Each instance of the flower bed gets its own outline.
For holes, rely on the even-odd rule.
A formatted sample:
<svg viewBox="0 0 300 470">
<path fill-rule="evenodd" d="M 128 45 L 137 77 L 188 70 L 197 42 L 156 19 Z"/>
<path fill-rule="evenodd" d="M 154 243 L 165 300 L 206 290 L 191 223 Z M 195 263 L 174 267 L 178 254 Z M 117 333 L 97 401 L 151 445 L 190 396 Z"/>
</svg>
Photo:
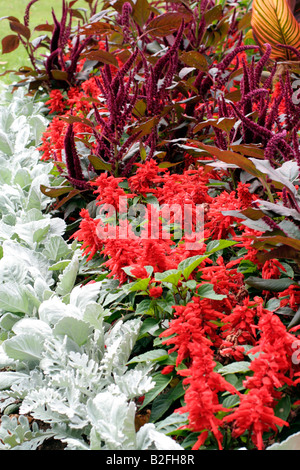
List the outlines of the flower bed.
<svg viewBox="0 0 300 470">
<path fill-rule="evenodd" d="M 61 20 L 53 13 L 53 25 L 39 25 L 38 30 L 50 32 L 32 45 L 29 26 L 30 2 L 22 22 L 8 19 L 20 42 L 5 40 L 6 53 L 24 42 L 32 62 L 11 95 L 6 94 L 1 113 L 0 148 L 3 172 L 1 192 L 0 327 L 1 340 L 0 405 L 1 414 L 0 443 L 3 449 L 36 449 L 56 440 L 62 448 L 82 450 L 164 450 L 299 448 L 299 431 L 299 261 L 299 173 L 300 165 L 299 138 L 300 118 L 297 99 L 299 48 L 292 40 L 286 48 L 274 46 L 274 40 L 254 33 L 261 30 L 258 0 L 250 11 L 246 2 L 220 4 L 207 0 L 198 5 L 144 1 L 108 3 L 98 12 L 96 2 L 89 2 L 91 19 L 64 1 Z M 49 54 L 41 61 L 37 47 L 48 44 Z M 295 29 L 296 13 L 284 10 Z M 80 22 L 73 30 L 73 18 Z"/>
</svg>

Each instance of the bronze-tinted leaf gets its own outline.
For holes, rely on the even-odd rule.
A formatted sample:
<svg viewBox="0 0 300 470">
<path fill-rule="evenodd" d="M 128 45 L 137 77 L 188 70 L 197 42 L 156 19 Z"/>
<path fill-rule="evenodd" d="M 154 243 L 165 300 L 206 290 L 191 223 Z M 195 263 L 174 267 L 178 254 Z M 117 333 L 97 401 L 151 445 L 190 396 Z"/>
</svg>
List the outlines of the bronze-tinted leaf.
<svg viewBox="0 0 300 470">
<path fill-rule="evenodd" d="M 24 37 L 28 40 L 30 39 L 31 34 L 30 29 L 26 26 L 19 22 L 14 21 L 10 21 L 10 27 L 12 31 Z"/>
<path fill-rule="evenodd" d="M 140 120 L 140 124 L 136 126 L 132 126 L 132 127 L 127 129 L 127 133 L 130 135 L 139 133 L 139 138 L 149 134 L 158 123 L 161 117 L 157 116 L 152 117 L 152 118 L 144 120 Z"/>
<path fill-rule="evenodd" d="M 299 262 L 300 258 L 300 252 L 299 250 L 295 250 L 293 247 L 285 245 L 281 245 L 277 248 L 271 249 L 271 250 L 267 252 L 263 251 L 257 253 L 257 258 L 259 262 L 264 263 L 268 260 L 273 259 L 293 259 Z"/>
<path fill-rule="evenodd" d="M 198 142 L 198 147 L 203 149 L 210 153 L 210 154 L 227 163 L 234 164 L 256 177 L 261 177 L 262 174 L 249 159 L 235 152 L 230 151 L 226 150 L 222 150 L 214 146 L 209 145 Z"/>
<path fill-rule="evenodd" d="M 98 170 L 111 171 L 111 164 L 104 162 L 98 157 L 95 155 L 91 155 L 88 157 L 90 162 L 93 166 L 95 170 Z"/>
<path fill-rule="evenodd" d="M 235 102 L 237 102 L 241 100 L 241 91 L 239 89 L 235 89 L 237 90 L 234 90 L 225 94 L 224 98 L 226 99 L 224 100 L 229 100 Z M 233 79 L 233 74 L 231 76 Z"/>
<path fill-rule="evenodd" d="M 2 54 L 10 53 L 11 52 L 18 48 L 19 44 L 20 41 L 18 36 L 16 35 L 8 35 L 2 39 Z"/>
<path fill-rule="evenodd" d="M 137 0 L 135 4 L 134 3 L 133 11 L 132 15 L 134 20 L 137 22 L 140 27 L 143 27 L 147 20 L 148 20 L 150 12 L 150 6 L 147 0 Z"/>
<path fill-rule="evenodd" d="M 108 31 L 114 31 L 117 27 L 117 25 L 112 25 L 106 22 L 100 21 L 96 21 L 94 22 L 86 24 L 88 25 L 83 25 L 80 29 L 80 33 L 88 35 L 98 34 L 102 34 Z"/>
<path fill-rule="evenodd" d="M 144 116 L 147 108 L 147 106 L 144 100 L 138 100 L 135 105 L 133 109 L 132 113 L 135 117 L 140 118 Z"/>
<path fill-rule="evenodd" d="M 92 128 L 95 127 L 93 123 L 88 119 L 83 117 L 70 115 L 65 115 L 67 116 L 61 116 L 60 119 L 68 123 L 68 124 L 79 123 L 86 125 Z"/>
<path fill-rule="evenodd" d="M 69 188 L 69 193 L 56 204 L 55 205 L 55 210 L 57 210 L 61 207 L 67 202 L 77 195 L 80 194 L 80 190 L 76 189 Z"/>
<path fill-rule="evenodd" d="M 10 21 L 14 21 L 17 22 L 21 23 L 20 22 L 19 19 L 13 16 L 3 16 L 5 17 L 1 17 L 0 20 L 7 19 Z"/>
<path fill-rule="evenodd" d="M 241 214 L 252 220 L 259 220 L 266 215 L 265 214 L 263 211 L 262 211 L 255 209 L 251 207 L 249 207 L 246 209 L 241 211 Z"/>
<path fill-rule="evenodd" d="M 252 12 L 250 11 L 248 12 L 242 16 L 238 23 L 238 30 L 243 30 L 251 26 L 251 22 Z"/>
<path fill-rule="evenodd" d="M 240 153 L 246 156 L 250 157 L 254 157 L 260 159 L 264 159 L 264 149 L 260 147 L 255 144 L 232 144 L 231 147 L 232 150 Z"/>
<path fill-rule="evenodd" d="M 68 76 L 67 72 L 60 70 L 53 69 L 55 70 L 51 70 L 51 74 L 53 79 L 58 80 L 66 81 L 68 80 Z"/>
<path fill-rule="evenodd" d="M 81 10 L 75 9 L 73 9 L 73 8 L 69 10 L 72 12 L 72 16 L 79 19 L 83 21 L 85 21 L 84 17 L 80 11 Z"/>
<path fill-rule="evenodd" d="M 267 244 L 270 246 L 275 246 L 280 244 L 282 245 L 286 245 L 291 247 L 298 251 L 300 251 L 300 240 L 280 235 L 275 235 L 277 236 L 263 236 L 255 239 L 254 242 L 253 246 L 258 249 Z"/>
<path fill-rule="evenodd" d="M 81 56 L 85 58 L 92 61 L 97 61 L 105 64 L 112 65 L 116 67 L 118 67 L 118 62 L 115 56 L 112 54 L 104 50 L 98 50 L 96 51 L 90 51 L 83 54 Z"/>
<path fill-rule="evenodd" d="M 222 5 L 217 5 L 215 6 L 206 12 L 205 13 L 205 18 L 206 24 L 207 26 L 211 24 L 212 22 L 216 20 L 220 20 L 222 18 L 223 12 Z"/>
<path fill-rule="evenodd" d="M 201 122 L 198 124 L 193 128 L 193 133 L 197 132 L 203 128 L 209 126 L 215 127 L 228 133 L 229 133 L 237 121 L 236 118 L 230 117 L 228 118 L 210 119 L 206 121 Z"/>
<path fill-rule="evenodd" d="M 146 31 L 150 34 L 156 36 L 166 36 L 173 32 L 179 28 L 181 24 L 183 19 L 187 21 L 192 17 L 187 12 L 186 14 L 174 12 L 169 12 L 163 14 L 156 17 L 147 24 Z"/>
<path fill-rule="evenodd" d="M 40 185 L 40 189 L 43 194 L 49 197 L 54 198 L 58 197 L 64 194 L 68 193 L 73 189 L 69 186 L 49 187 L 48 187 L 44 185 Z"/>
<path fill-rule="evenodd" d="M 36 31 L 47 31 L 52 32 L 54 28 L 54 25 L 46 24 L 41 24 L 37 26 L 33 29 Z"/>
<path fill-rule="evenodd" d="M 205 56 L 197 51 L 191 51 L 187 52 L 183 52 L 180 56 L 180 60 L 186 65 L 190 67 L 194 67 L 202 71 L 206 71 L 208 70 L 208 66 L 207 61 Z"/>
</svg>

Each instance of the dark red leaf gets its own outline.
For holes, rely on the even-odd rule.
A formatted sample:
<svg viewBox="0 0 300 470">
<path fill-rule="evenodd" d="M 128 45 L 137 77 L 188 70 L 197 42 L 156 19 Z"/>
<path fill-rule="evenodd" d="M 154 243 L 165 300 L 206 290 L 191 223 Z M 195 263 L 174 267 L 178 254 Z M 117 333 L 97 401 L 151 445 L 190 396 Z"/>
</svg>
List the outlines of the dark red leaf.
<svg viewBox="0 0 300 470">
<path fill-rule="evenodd" d="M 97 50 L 99 51 L 91 51 L 81 55 L 89 60 L 101 62 L 105 64 L 112 65 L 118 67 L 118 62 L 115 56 L 112 54 L 106 51 L 102 50 Z"/>
<path fill-rule="evenodd" d="M 10 53 L 11 52 L 18 48 L 19 44 L 19 37 L 16 35 L 8 35 L 2 39 L 2 54 Z"/>
<path fill-rule="evenodd" d="M 185 14 L 177 12 L 169 12 L 158 16 L 152 20 L 147 24 L 146 31 L 153 35 L 160 36 L 164 36 L 168 35 L 179 28 L 181 24 L 183 19 L 188 21 L 191 17 L 188 13 Z"/>
<path fill-rule="evenodd" d="M 20 21 L 18 20 L 19 19 L 13 16 L 3 16 L 5 17 L 1 17 L 0 20 L 7 19 L 10 21 L 12 21 L 20 23 Z"/>
<path fill-rule="evenodd" d="M 14 21 L 10 21 L 10 27 L 12 31 L 24 37 L 25 37 L 28 41 L 31 35 L 30 29 L 26 26 L 22 24 L 19 22 Z"/>
<path fill-rule="evenodd" d="M 83 117 L 76 116 L 70 115 L 65 116 L 61 117 L 61 119 L 69 124 L 72 124 L 76 122 L 79 123 L 86 125 L 92 128 L 94 127 L 94 124 L 89 120 Z"/>
<path fill-rule="evenodd" d="M 36 31 L 47 31 L 52 32 L 54 28 L 54 25 L 46 24 L 42 24 L 37 26 L 33 29 Z"/>
</svg>

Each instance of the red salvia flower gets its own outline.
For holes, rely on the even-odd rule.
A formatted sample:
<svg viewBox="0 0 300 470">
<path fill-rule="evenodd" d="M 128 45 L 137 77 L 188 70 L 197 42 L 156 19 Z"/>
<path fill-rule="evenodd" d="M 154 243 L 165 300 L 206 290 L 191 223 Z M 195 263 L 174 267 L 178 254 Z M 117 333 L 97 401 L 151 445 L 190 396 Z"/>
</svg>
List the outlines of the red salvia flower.
<svg viewBox="0 0 300 470">
<path fill-rule="evenodd" d="M 161 297 L 161 296 L 163 292 L 163 291 L 162 287 L 158 286 L 154 286 L 156 287 L 152 287 L 149 289 L 149 293 L 150 297 L 157 298 Z"/>
<path fill-rule="evenodd" d="M 263 441 L 263 433 L 271 429 L 275 431 L 278 430 L 277 426 L 288 426 L 287 422 L 275 416 L 274 410 L 272 405 L 273 401 L 272 397 L 266 388 L 258 389 L 254 388 L 248 393 L 241 396 L 241 402 L 237 409 L 230 415 L 224 417 L 224 422 L 233 422 L 233 437 L 238 437 L 247 432 L 251 433 L 253 442 L 259 450 L 263 450 L 264 446 Z"/>
<path fill-rule="evenodd" d="M 102 249 L 102 242 L 99 238 L 96 231 L 99 221 L 99 220 L 91 218 L 87 209 L 83 209 L 80 211 L 80 215 L 83 219 L 80 224 L 80 228 L 73 234 L 71 238 L 77 238 L 79 241 L 83 241 L 83 244 L 81 248 L 83 251 L 83 255 L 88 255 L 87 261 L 91 259 L 96 253 Z"/>
<path fill-rule="evenodd" d="M 142 164 L 137 163 L 136 165 L 138 168 L 135 174 L 128 179 L 130 188 L 134 192 L 142 195 L 146 195 L 147 193 L 151 193 L 155 191 L 155 185 L 165 182 L 163 178 L 160 174 L 165 172 L 168 170 L 159 167 L 155 160 L 149 160 Z"/>
<path fill-rule="evenodd" d="M 213 433 L 218 443 L 219 449 L 222 449 L 222 435 L 220 428 L 222 425 L 222 420 L 216 415 L 219 413 L 229 411 L 219 403 L 218 393 L 222 391 L 228 391 L 233 394 L 238 394 L 237 390 L 219 374 L 215 370 L 216 363 L 213 359 L 213 353 L 212 344 L 204 334 L 197 337 L 197 341 L 191 343 L 192 352 L 191 356 L 192 362 L 191 366 L 187 369 L 179 371 L 179 375 L 184 376 L 183 384 L 189 386 L 185 394 L 185 401 L 186 405 L 178 410 L 181 413 L 188 412 L 189 418 L 189 423 L 186 427 L 200 433 L 197 441 L 192 450 L 197 450 L 205 441 L 208 435 L 208 430 Z"/>
<path fill-rule="evenodd" d="M 137 277 L 135 278 L 142 279 L 150 277 L 145 267 L 137 265 L 132 268 L 130 272 L 132 276 Z"/>
<path fill-rule="evenodd" d="M 161 374 L 166 375 L 167 375 L 173 372 L 174 368 L 174 365 L 168 365 L 170 366 L 166 366 L 162 369 Z"/>
<path fill-rule="evenodd" d="M 280 269 L 285 272 L 286 272 L 286 270 L 279 261 L 275 259 L 272 259 L 265 262 L 262 268 L 262 278 L 265 279 L 279 279 L 281 275 L 281 273 Z"/>
<path fill-rule="evenodd" d="M 96 205 L 100 206 L 106 204 L 113 206 L 119 213 L 122 210 L 127 212 L 127 207 L 120 207 L 120 202 L 125 202 L 128 198 L 132 198 L 136 195 L 126 193 L 123 188 L 120 187 L 119 184 L 124 181 L 124 178 L 117 178 L 113 176 L 108 176 L 107 173 L 103 173 L 91 184 L 98 188 L 93 192 L 98 195 L 96 199 Z"/>
<path fill-rule="evenodd" d="M 60 114 L 64 112 L 65 111 L 66 103 L 64 102 L 64 98 L 60 90 L 56 89 L 50 91 L 49 95 L 50 99 L 44 103 L 49 106 L 50 112 L 51 113 L 55 113 Z"/>
<path fill-rule="evenodd" d="M 280 301 L 280 307 L 282 307 L 289 306 L 292 310 L 296 311 L 299 309 L 300 305 L 300 286 L 292 284 L 288 288 L 281 292 L 279 297 Z"/>
</svg>

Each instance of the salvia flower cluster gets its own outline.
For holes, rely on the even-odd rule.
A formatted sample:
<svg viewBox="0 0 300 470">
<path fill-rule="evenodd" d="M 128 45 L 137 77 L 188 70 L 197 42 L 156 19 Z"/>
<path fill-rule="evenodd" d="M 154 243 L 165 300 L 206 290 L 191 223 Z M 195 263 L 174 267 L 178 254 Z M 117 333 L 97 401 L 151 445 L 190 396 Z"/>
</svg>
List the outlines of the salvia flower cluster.
<svg viewBox="0 0 300 470">
<path fill-rule="evenodd" d="M 147 363 L 155 388 L 135 397 L 137 406 L 136 421 L 149 419 L 164 428 L 186 449 L 263 449 L 289 435 L 289 429 L 299 430 L 299 314 L 300 310 L 299 257 L 300 198 L 299 193 L 300 157 L 299 143 L 300 113 L 294 86 L 299 76 L 296 63 L 279 63 L 273 59 L 273 48 L 268 42 L 261 48 L 249 38 L 245 4 L 235 8 L 231 2 L 200 1 L 193 8 L 186 2 L 107 2 L 98 15 L 91 1 L 92 21 L 72 27 L 79 13 L 63 1 L 61 22 L 53 12 L 52 36 L 45 64 L 49 80 L 45 85 L 49 124 L 42 136 L 40 146 L 41 160 L 53 162 L 55 181 L 51 187 L 40 186 L 43 193 L 54 198 L 51 209 L 65 220 L 69 241 L 79 244 L 82 256 L 81 282 L 88 285 L 96 281 L 101 287 L 98 302 L 109 332 L 113 326 L 137 317 L 142 325 L 127 365 L 131 374 L 136 364 Z M 89 321 L 97 325 L 100 320 L 89 311 Z M 24 15 L 27 22 L 31 1 Z"/>
</svg>

